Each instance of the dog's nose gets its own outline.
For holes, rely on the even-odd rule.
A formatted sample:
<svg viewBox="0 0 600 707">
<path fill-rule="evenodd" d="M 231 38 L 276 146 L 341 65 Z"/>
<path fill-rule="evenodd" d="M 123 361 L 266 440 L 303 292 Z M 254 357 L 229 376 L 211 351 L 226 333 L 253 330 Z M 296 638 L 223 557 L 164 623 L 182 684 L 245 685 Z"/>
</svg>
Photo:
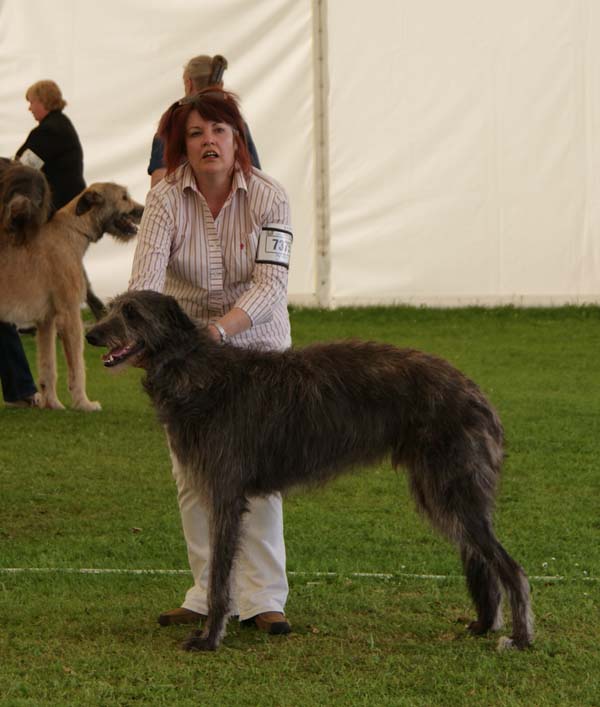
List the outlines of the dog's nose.
<svg viewBox="0 0 600 707">
<path fill-rule="evenodd" d="M 85 337 L 89 344 L 96 346 L 101 346 L 102 344 L 101 340 L 97 333 L 92 328 L 85 336 Z"/>
</svg>

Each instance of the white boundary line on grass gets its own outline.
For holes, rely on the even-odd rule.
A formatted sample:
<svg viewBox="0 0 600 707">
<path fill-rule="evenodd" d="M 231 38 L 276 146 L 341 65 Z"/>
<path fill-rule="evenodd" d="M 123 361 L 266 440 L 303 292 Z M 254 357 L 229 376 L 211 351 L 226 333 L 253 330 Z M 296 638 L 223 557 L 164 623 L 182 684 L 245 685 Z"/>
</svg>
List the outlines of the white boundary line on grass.
<svg viewBox="0 0 600 707">
<path fill-rule="evenodd" d="M 166 569 L 139 569 L 97 568 L 50 568 L 38 567 L 20 568 L 0 567 L 0 574 L 50 573 L 65 574 L 95 574 L 99 575 L 108 574 L 141 575 L 191 575 L 190 570 Z M 397 578 L 420 579 L 432 580 L 463 579 L 463 575 L 416 574 L 412 573 L 399 573 L 393 574 L 383 573 L 356 572 L 345 574 L 334 572 L 319 572 L 289 571 L 287 575 L 302 577 L 338 577 L 380 579 L 387 580 Z M 587 576 L 579 577 L 567 577 L 558 575 L 552 576 L 539 576 L 533 575 L 528 578 L 533 581 L 552 582 L 575 581 L 580 580 L 594 582 L 599 582 L 600 578 Z"/>
</svg>

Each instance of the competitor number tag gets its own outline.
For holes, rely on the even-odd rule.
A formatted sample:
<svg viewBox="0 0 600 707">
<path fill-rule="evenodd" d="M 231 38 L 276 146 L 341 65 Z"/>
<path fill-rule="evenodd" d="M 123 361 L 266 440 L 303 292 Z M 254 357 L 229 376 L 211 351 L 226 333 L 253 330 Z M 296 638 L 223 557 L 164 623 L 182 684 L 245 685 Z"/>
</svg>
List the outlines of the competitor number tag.
<svg viewBox="0 0 600 707">
<path fill-rule="evenodd" d="M 20 157 L 19 160 L 23 165 L 36 169 L 41 169 L 44 165 L 44 161 L 30 149 L 26 149 Z"/>
<path fill-rule="evenodd" d="M 262 228 L 259 238 L 256 260 L 257 263 L 266 263 L 285 266 L 285 268 L 289 268 L 289 263 L 290 259 L 293 236 L 291 228 L 280 224 L 266 224 Z"/>
</svg>

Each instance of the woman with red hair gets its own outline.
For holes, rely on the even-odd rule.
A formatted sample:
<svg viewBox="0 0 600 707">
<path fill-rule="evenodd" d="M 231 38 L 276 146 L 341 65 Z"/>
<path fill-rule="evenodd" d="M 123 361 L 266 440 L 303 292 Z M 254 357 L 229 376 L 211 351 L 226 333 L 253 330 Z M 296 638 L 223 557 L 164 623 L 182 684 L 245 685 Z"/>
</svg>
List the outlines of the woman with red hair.
<svg viewBox="0 0 600 707">
<path fill-rule="evenodd" d="M 139 232 L 129 288 L 150 289 L 174 296 L 188 315 L 207 327 L 215 341 L 279 351 L 291 345 L 287 300 L 288 267 L 292 237 L 288 199 L 284 189 L 267 174 L 251 166 L 242 116 L 235 95 L 214 86 L 173 104 L 162 117 L 158 132 L 164 143 L 166 177 L 149 192 Z M 285 569 L 285 553 L 281 496 L 252 499 L 244 523 L 244 542 L 235 568 L 233 613 L 271 634 L 289 633 L 290 627 L 283 612 L 288 591 Z M 197 490 L 189 484 L 175 455 L 171 452 L 182 522 L 194 582 L 181 607 L 159 615 L 160 625 L 197 622 L 207 615 L 208 562 L 210 551 L 207 510 Z"/>
<path fill-rule="evenodd" d="M 185 66 L 182 77 L 183 81 L 185 96 L 190 96 L 199 92 L 210 86 L 223 89 L 223 75 L 228 66 L 227 59 L 221 55 L 199 55 L 189 60 Z M 147 171 L 151 178 L 151 187 L 155 186 L 167 174 L 164 159 L 164 146 L 162 138 L 157 133 L 153 140 L 150 160 Z M 244 124 L 247 144 L 253 166 L 261 169 L 258 153 L 253 141 L 248 125 Z"/>
</svg>

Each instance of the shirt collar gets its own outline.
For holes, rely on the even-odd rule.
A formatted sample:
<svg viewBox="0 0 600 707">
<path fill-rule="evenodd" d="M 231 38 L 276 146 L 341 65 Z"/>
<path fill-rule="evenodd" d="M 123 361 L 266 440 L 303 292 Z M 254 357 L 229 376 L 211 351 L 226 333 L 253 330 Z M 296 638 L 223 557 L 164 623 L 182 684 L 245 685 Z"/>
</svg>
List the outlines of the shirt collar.
<svg viewBox="0 0 600 707">
<path fill-rule="evenodd" d="M 199 192 L 192 169 L 189 163 L 187 161 L 178 169 L 181 169 L 181 180 L 182 190 L 190 189 L 198 193 Z M 243 173 L 240 168 L 236 165 L 234 171 L 231 193 L 231 195 L 241 189 L 247 192 L 248 188 L 246 180 Z"/>
<path fill-rule="evenodd" d="M 244 175 L 240 168 L 236 164 L 232 186 L 232 193 L 240 189 L 248 191 L 247 183 Z"/>
</svg>

